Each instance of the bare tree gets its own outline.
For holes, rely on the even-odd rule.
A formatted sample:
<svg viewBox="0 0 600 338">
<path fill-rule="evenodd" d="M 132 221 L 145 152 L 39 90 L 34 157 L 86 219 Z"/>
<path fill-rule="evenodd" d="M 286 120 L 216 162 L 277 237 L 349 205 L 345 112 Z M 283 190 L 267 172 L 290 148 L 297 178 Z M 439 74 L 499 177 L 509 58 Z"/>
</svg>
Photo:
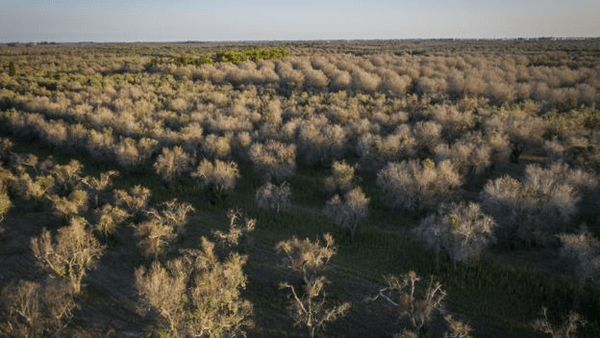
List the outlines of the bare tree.
<svg viewBox="0 0 600 338">
<path fill-rule="evenodd" d="M 59 229 L 57 235 L 53 238 L 49 231 L 44 229 L 40 237 L 33 237 L 31 241 L 31 245 L 34 256 L 44 267 L 54 275 L 66 278 L 70 281 L 72 292 L 77 295 L 81 292 L 81 282 L 87 271 L 95 266 L 98 260 L 104 252 L 104 248 L 86 228 L 86 222 L 83 218 L 75 217 L 71 219 L 69 225 Z"/>
<path fill-rule="evenodd" d="M 336 195 L 328 201 L 324 209 L 324 214 L 335 222 L 344 227 L 349 231 L 352 237 L 354 237 L 359 223 L 368 216 L 368 204 L 370 199 L 363 193 L 360 187 L 357 187 L 344 194 L 343 199 Z"/>
<path fill-rule="evenodd" d="M 212 158 L 225 158 L 230 157 L 232 149 L 231 144 L 231 138 L 226 135 L 220 136 L 213 134 L 209 134 L 203 138 L 202 143 L 202 150 L 205 155 Z"/>
<path fill-rule="evenodd" d="M 9 285 L 2 289 L 2 297 L 6 308 L 4 316 L 6 322 L 0 324 L 0 332 L 10 336 L 32 337 L 41 336 L 44 329 L 44 325 L 40 323 L 41 312 L 40 307 L 40 284 L 30 281 L 20 281 L 18 285 Z"/>
<path fill-rule="evenodd" d="M 372 299 L 375 300 L 380 297 L 399 310 L 399 318 L 407 318 L 414 334 L 419 335 L 423 327 L 431 318 L 434 312 L 442 310 L 443 301 L 446 296 L 446 292 L 440 283 L 431 278 L 422 298 L 417 298 L 416 291 L 417 282 L 421 280 L 413 270 L 400 276 L 392 276 L 384 277 L 388 286 L 380 290 L 378 295 Z"/>
<path fill-rule="evenodd" d="M 419 338 L 419 336 L 412 331 L 408 329 L 405 329 L 399 333 L 394 334 L 393 337 L 394 338 Z"/>
<path fill-rule="evenodd" d="M 213 243 L 203 237 L 200 250 L 186 252 L 186 257 L 193 265 L 195 273 L 192 277 L 192 285 L 190 291 L 190 298 L 194 301 L 190 312 L 187 331 L 193 336 L 209 337 L 230 336 L 245 336 L 244 328 L 251 324 L 248 318 L 252 312 L 252 304 L 241 297 L 240 291 L 246 287 L 246 276 L 242 270 L 248 258 L 237 253 L 230 253 L 225 259 L 219 259 L 215 253 Z"/>
<path fill-rule="evenodd" d="M 182 176 L 186 172 L 188 172 L 191 168 L 193 161 L 192 157 L 188 154 L 179 146 L 176 146 L 171 149 L 167 148 L 163 148 L 161 153 L 154 164 L 154 168 L 157 174 L 159 174 L 165 184 L 169 184 Z"/>
<path fill-rule="evenodd" d="M 195 210 L 189 203 L 182 202 L 178 202 L 176 198 L 165 202 L 160 205 L 163 207 L 159 210 L 152 208 L 147 213 L 150 217 L 160 223 L 166 224 L 174 229 L 177 235 L 180 235 L 184 233 L 184 227 L 187 222 L 189 213 Z"/>
<path fill-rule="evenodd" d="M 266 143 L 254 143 L 249 150 L 250 157 L 255 167 L 269 175 L 275 179 L 281 179 L 289 177 L 293 175 L 296 169 L 296 144 L 285 144 L 269 138 Z"/>
<path fill-rule="evenodd" d="M 283 252 L 286 256 L 285 262 L 287 267 L 293 271 L 301 273 L 302 278 L 305 283 L 309 283 L 316 275 L 322 271 L 325 265 L 338 250 L 334 245 L 334 240 L 331 234 L 327 233 L 322 236 L 326 244 L 323 247 L 318 239 L 314 243 L 309 239 L 300 240 L 294 236 L 291 240 L 282 241 L 277 244 L 276 249 L 279 252 Z"/>
<path fill-rule="evenodd" d="M 169 331 L 175 335 L 180 330 L 179 325 L 185 320 L 184 301 L 183 297 L 187 288 L 187 274 L 183 272 L 183 261 L 179 259 L 171 261 L 164 265 L 155 260 L 152 264 L 149 270 L 142 266 L 135 271 L 135 277 L 137 289 L 147 304 L 151 306 L 166 323 Z"/>
<path fill-rule="evenodd" d="M 528 165 L 525 170 L 525 177 L 519 181 L 507 175 L 487 182 L 481 195 L 483 208 L 492 215 L 498 223 L 497 235 L 505 242 L 511 242 L 516 239 L 524 241 L 530 246 L 534 241 L 543 244 L 555 240 L 554 234 L 564 230 L 578 210 L 577 203 L 580 199 L 580 191 L 584 188 L 597 186 L 597 178 L 581 170 L 571 169 L 567 164 L 555 164 L 548 168 L 542 168 L 537 165 Z"/>
<path fill-rule="evenodd" d="M 542 135 L 544 130 L 541 118 L 533 115 L 533 113 L 520 109 L 507 110 L 503 109 L 496 114 L 485 119 L 484 126 L 485 133 L 489 135 L 498 134 L 506 135 L 510 141 L 511 145 L 511 149 L 510 158 L 511 162 L 518 163 L 521 155 L 524 150 L 529 147 L 542 144 Z"/>
<path fill-rule="evenodd" d="M 345 148 L 347 145 L 347 137 L 346 132 L 340 125 L 328 123 L 328 120 L 322 116 L 318 116 L 305 121 L 299 126 L 297 134 L 298 158 L 302 160 L 307 166 L 327 166 L 334 160 L 341 158 L 344 154 Z"/>
<path fill-rule="evenodd" d="M 457 203 L 441 204 L 438 208 L 437 214 L 428 217 L 420 222 L 419 226 L 413 229 L 413 233 L 420 237 L 431 247 L 437 252 L 444 251 L 454 263 L 461 262 L 467 262 L 477 258 L 481 252 L 490 242 L 494 241 L 493 230 L 495 226 L 494 220 L 483 212 L 478 204 L 472 202 L 468 203 Z"/>
<path fill-rule="evenodd" d="M 126 169 L 134 168 L 141 164 L 143 160 L 142 156 L 139 152 L 136 141 L 129 137 L 122 140 L 117 144 L 115 146 L 113 150 L 116 160 L 118 164 Z"/>
<path fill-rule="evenodd" d="M 151 219 L 135 226 L 135 233 L 140 239 L 139 244 L 142 248 L 147 256 L 154 256 L 154 260 L 158 260 L 158 256 L 163 252 L 164 248 L 176 238 L 175 229 L 168 224 L 163 223 L 156 219 Z"/>
<path fill-rule="evenodd" d="M 294 237 L 290 240 L 279 242 L 275 249 L 280 252 L 284 252 L 286 265 L 292 270 L 300 273 L 303 281 L 303 292 L 299 293 L 294 285 L 288 282 L 281 283 L 280 288 L 290 290 L 291 296 L 290 313 L 296 325 L 305 325 L 309 337 L 314 337 L 317 330 L 323 329 L 325 324 L 345 315 L 351 304 L 347 302 L 327 308 L 326 295 L 323 289 L 328 280 L 323 276 L 317 275 L 323 268 L 336 251 L 333 238 L 329 233 L 323 236 L 326 245 L 321 245 L 320 241 L 311 242 L 308 238 L 301 240 Z"/>
<path fill-rule="evenodd" d="M 10 158 L 7 153 L 6 155 L 13 164 L 13 166 L 17 172 L 21 172 L 26 171 L 31 174 L 36 175 L 40 173 L 39 167 L 40 163 L 39 159 L 36 155 L 32 154 L 24 154 L 14 153 L 10 152 Z"/>
<path fill-rule="evenodd" d="M 4 318 L 7 322 L 0 322 L 0 334 L 17 337 L 29 337 L 33 338 L 51 335 L 56 336 L 70 323 L 76 303 L 67 281 L 60 278 L 51 278 L 42 283 L 21 280 L 18 284 L 8 284 L 2 291 L 2 298 L 5 304 Z"/>
<path fill-rule="evenodd" d="M 115 141 L 112 128 L 105 128 L 98 130 L 94 128 L 90 128 L 88 132 L 86 146 L 87 151 L 92 157 L 96 161 L 100 162 L 104 162 L 108 159 L 112 159 L 114 146 Z"/>
<path fill-rule="evenodd" d="M 162 203 L 162 209 L 153 208 L 146 212 L 149 219 L 135 226 L 135 233 L 140 239 L 139 244 L 147 256 L 153 256 L 156 261 L 160 254 L 164 252 L 165 247 L 175 240 L 178 235 L 184 234 L 184 227 L 187 222 L 188 213 L 195 209 L 189 204 L 185 203 L 180 203 L 175 199 Z"/>
<path fill-rule="evenodd" d="M 281 208 L 289 206 L 291 204 L 290 200 L 291 194 L 290 184 L 285 181 L 278 186 L 270 182 L 267 182 L 258 189 L 256 193 L 255 198 L 257 204 L 259 208 L 264 209 L 274 209 L 278 213 L 280 212 Z"/>
<path fill-rule="evenodd" d="M 88 194 L 85 190 L 77 189 L 71 192 L 67 197 L 61 197 L 57 195 L 51 195 L 48 197 L 52 203 L 54 208 L 54 212 L 56 216 L 60 216 L 68 219 L 75 216 L 82 216 L 88 209 L 89 205 L 88 201 L 89 199 Z"/>
<path fill-rule="evenodd" d="M 64 165 L 56 164 L 51 171 L 52 176 L 55 178 L 56 186 L 60 189 L 65 192 L 69 192 L 75 189 L 80 183 L 82 178 L 81 174 L 83 169 L 83 165 L 79 161 L 72 159 L 69 163 Z"/>
<path fill-rule="evenodd" d="M 450 314 L 444 315 L 444 318 L 448 327 L 444 335 L 444 338 L 472 338 L 471 332 L 473 331 L 473 328 L 459 319 L 455 317 Z"/>
<path fill-rule="evenodd" d="M 14 144 L 13 143 L 9 138 L 0 138 L 0 160 L 4 162 L 7 162 L 10 158 L 11 153 L 11 149 L 12 149 Z"/>
<path fill-rule="evenodd" d="M 146 208 L 151 193 L 149 189 L 140 185 L 137 185 L 129 189 L 129 192 L 119 189 L 114 190 L 116 205 L 124 208 L 128 211 L 130 215 L 134 216 L 141 211 Z"/>
<path fill-rule="evenodd" d="M 114 233 L 118 225 L 125 221 L 129 216 L 127 212 L 123 209 L 119 207 L 114 206 L 110 204 L 105 204 L 103 207 L 95 211 L 95 217 L 96 219 L 94 229 L 97 233 L 98 232 L 103 235 L 105 238 Z"/>
<path fill-rule="evenodd" d="M 326 307 L 326 294 L 323 289 L 327 281 L 325 277 L 321 276 L 313 280 L 311 284 L 304 285 L 304 293 L 299 296 L 295 288 L 292 284 L 285 282 L 280 284 L 280 288 L 284 288 L 289 289 L 292 295 L 292 299 L 290 307 L 290 313 L 295 322 L 294 325 L 305 325 L 309 337 L 313 338 L 318 330 L 323 329 L 325 324 L 344 316 L 350 308 L 351 304 L 347 302 L 331 307 Z"/>
<path fill-rule="evenodd" d="M 600 282 L 600 241 L 596 238 L 584 228 L 578 234 L 560 234 L 558 236 L 562 244 L 560 251 L 560 256 L 569 266 L 573 268 L 576 280 L 582 286 L 590 281 L 597 286 Z"/>
<path fill-rule="evenodd" d="M 125 169 L 133 171 L 137 169 L 149 159 L 153 154 L 158 146 L 158 141 L 152 138 L 143 137 L 137 141 L 131 138 L 127 137 L 114 146 L 113 150 L 117 163 Z"/>
<path fill-rule="evenodd" d="M 157 261 L 153 262 L 149 271 L 142 266 L 135 271 L 136 286 L 145 303 L 156 311 L 164 321 L 170 334 L 176 337 L 231 337 L 245 335 L 244 328 L 251 323 L 248 318 L 252 311 L 252 304 L 241 297 L 240 292 L 245 286 L 246 278 L 242 270 L 247 258 L 232 252 L 226 259 L 220 260 L 214 250 L 214 244 L 205 238 L 201 239 L 201 249 L 186 250 L 182 257 L 170 261 L 163 265 Z"/>
<path fill-rule="evenodd" d="M 332 176 L 327 177 L 324 181 L 327 192 L 334 193 L 343 194 L 352 189 L 356 180 L 354 175 L 355 173 L 356 165 L 350 165 L 343 161 L 335 161 L 332 166 Z"/>
<path fill-rule="evenodd" d="M 553 338 L 565 338 L 576 337 L 575 334 L 578 328 L 586 324 L 585 320 L 578 314 L 574 312 L 570 312 L 568 316 L 564 321 L 560 327 L 553 326 L 550 322 L 547 315 L 547 308 L 543 307 L 542 310 L 542 318 L 535 320 L 532 325 L 537 330 L 549 335 Z"/>
<path fill-rule="evenodd" d="M 91 195 L 90 199 L 94 202 L 93 207 L 95 208 L 99 206 L 99 195 L 107 189 L 112 183 L 112 178 L 118 176 L 118 172 L 114 170 L 109 171 L 100 173 L 100 177 L 99 178 L 88 176 L 83 177 L 81 182 L 87 187 L 87 189 Z"/>
<path fill-rule="evenodd" d="M 479 174 L 491 165 L 491 149 L 488 145 L 482 144 L 482 140 L 476 136 L 460 140 L 454 144 L 450 145 L 443 143 L 435 147 L 435 158 L 437 161 L 450 160 L 458 171 L 462 175 L 472 172 Z"/>
<path fill-rule="evenodd" d="M 7 193 L 4 189 L 4 188 L 0 186 L 0 222 L 2 222 L 4 218 L 12 206 L 12 203 Z"/>
<path fill-rule="evenodd" d="M 207 189 L 214 194 L 217 198 L 223 194 L 231 191 L 235 188 L 236 182 L 240 177 L 238 166 L 236 162 L 226 162 L 219 160 L 215 160 L 213 165 L 208 159 L 203 159 L 200 163 L 195 172 L 190 175 L 201 180 L 201 186 Z"/>
<path fill-rule="evenodd" d="M 227 214 L 230 222 L 229 231 L 226 233 L 219 230 L 213 231 L 214 237 L 224 246 L 238 246 L 242 242 L 246 242 L 247 245 L 249 241 L 249 234 L 255 229 L 256 221 L 255 219 L 247 218 L 239 211 L 233 210 L 229 210 Z"/>
<path fill-rule="evenodd" d="M 75 295 L 68 285 L 70 282 L 61 278 L 50 279 L 49 278 L 45 283 L 43 287 L 42 300 L 43 305 L 46 310 L 44 314 L 48 317 L 49 324 L 55 332 L 59 332 L 69 324 L 73 316 L 73 310 L 78 307 L 74 297 Z"/>
<path fill-rule="evenodd" d="M 31 200 L 40 201 L 46 197 L 48 193 L 54 189 L 55 181 L 51 175 L 37 175 L 34 180 L 27 172 L 23 172 L 16 175 L 15 179 L 11 183 L 11 189 L 20 197 L 26 200 Z"/>
<path fill-rule="evenodd" d="M 437 205 L 438 202 L 448 196 L 451 190 L 459 186 L 462 182 L 462 178 L 456 170 L 450 161 L 442 161 L 436 164 L 428 158 L 422 161 L 415 160 L 403 161 L 399 163 L 395 162 L 388 163 L 388 165 L 377 174 L 377 185 L 385 192 L 385 202 L 391 207 L 400 207 L 412 211 L 427 209 Z"/>
</svg>

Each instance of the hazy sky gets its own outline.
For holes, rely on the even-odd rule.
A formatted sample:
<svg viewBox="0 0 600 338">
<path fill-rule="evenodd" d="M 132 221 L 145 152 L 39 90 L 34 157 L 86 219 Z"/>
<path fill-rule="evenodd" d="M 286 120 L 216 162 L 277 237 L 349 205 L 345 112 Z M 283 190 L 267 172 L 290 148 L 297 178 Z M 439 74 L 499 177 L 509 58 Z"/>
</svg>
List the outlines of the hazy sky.
<svg viewBox="0 0 600 338">
<path fill-rule="evenodd" d="M 137 0 L 54 0 L 18 0 L 10 1 L 0 0 L 0 42 L 73 41 L 152 41 L 281 40 L 326 39 L 463 38 L 561 37 L 600 37 L 600 0 L 427 0 L 413 1 L 374 0 L 370 1 L 338 0 L 299 0 L 295 1 L 273 0 L 244 1 L 228 0 Z"/>
</svg>

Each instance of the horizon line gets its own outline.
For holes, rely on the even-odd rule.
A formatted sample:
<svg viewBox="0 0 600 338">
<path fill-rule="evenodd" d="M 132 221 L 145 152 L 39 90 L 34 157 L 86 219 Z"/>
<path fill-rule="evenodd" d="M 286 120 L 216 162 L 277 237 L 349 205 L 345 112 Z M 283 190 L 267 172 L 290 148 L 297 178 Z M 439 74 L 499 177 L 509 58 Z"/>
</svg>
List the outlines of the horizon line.
<svg viewBox="0 0 600 338">
<path fill-rule="evenodd" d="M 588 37 L 582 36 L 578 37 L 574 36 L 539 36 L 535 37 L 506 37 L 494 38 L 472 38 L 462 37 L 458 38 L 442 37 L 416 38 L 330 38 L 308 39 L 282 39 L 230 40 L 133 40 L 111 41 L 80 40 L 64 41 L 50 41 L 46 40 L 32 41 L 16 41 L 0 42 L 0 45 L 12 45 L 16 44 L 31 45 L 29 44 L 42 45 L 73 44 L 116 44 L 139 43 L 277 43 L 312 42 L 343 42 L 360 41 L 364 42 L 373 41 L 438 41 L 500 41 L 523 40 L 548 40 L 552 41 L 571 40 L 595 40 L 600 39 L 600 36 L 592 37 Z"/>
</svg>

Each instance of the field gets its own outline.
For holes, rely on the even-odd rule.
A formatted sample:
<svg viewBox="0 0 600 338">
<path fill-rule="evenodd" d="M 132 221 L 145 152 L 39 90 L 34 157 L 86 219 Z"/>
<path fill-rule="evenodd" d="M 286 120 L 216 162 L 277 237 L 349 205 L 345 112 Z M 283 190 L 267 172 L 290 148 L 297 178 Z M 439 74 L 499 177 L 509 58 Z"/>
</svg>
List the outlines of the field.
<svg viewBox="0 0 600 338">
<path fill-rule="evenodd" d="M 473 337 L 560 337 L 568 331 L 582 337 L 600 337 L 600 212 L 598 178 L 600 162 L 600 40 L 512 40 L 305 41 L 295 42 L 72 44 L 0 45 L 0 336 L 103 337 L 180 337 L 203 336 L 298 337 L 310 335 L 336 337 L 433 337 L 470 332 Z M 420 277 L 413 294 L 410 290 L 415 274 Z M 303 313 L 303 306 L 314 312 L 309 319 Z"/>
</svg>

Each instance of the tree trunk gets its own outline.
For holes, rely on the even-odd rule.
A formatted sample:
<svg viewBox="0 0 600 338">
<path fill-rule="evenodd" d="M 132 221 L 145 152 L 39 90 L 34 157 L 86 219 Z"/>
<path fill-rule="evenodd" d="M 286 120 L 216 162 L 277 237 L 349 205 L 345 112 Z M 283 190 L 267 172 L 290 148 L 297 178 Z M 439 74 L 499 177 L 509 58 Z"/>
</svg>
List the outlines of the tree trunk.
<svg viewBox="0 0 600 338">
<path fill-rule="evenodd" d="M 314 327 L 309 326 L 308 329 L 308 337 L 310 338 L 314 338 L 315 334 L 315 332 L 316 328 Z"/>
<path fill-rule="evenodd" d="M 511 162 L 516 164 L 519 163 L 519 159 L 521 154 L 523 150 L 525 145 L 521 142 L 517 142 L 519 143 L 514 144 L 512 148 L 512 151 L 510 157 Z"/>
</svg>

